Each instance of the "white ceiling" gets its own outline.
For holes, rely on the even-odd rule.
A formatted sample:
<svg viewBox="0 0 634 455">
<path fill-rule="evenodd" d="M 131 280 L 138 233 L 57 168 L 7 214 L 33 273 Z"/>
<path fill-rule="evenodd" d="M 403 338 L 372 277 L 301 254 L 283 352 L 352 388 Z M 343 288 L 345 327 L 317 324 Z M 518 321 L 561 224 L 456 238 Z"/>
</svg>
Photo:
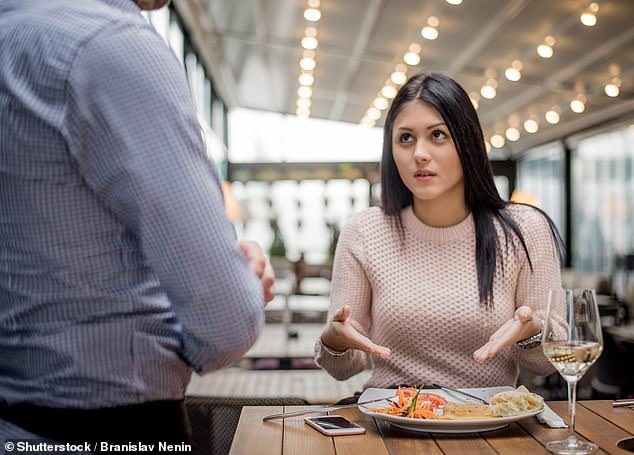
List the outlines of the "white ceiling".
<svg viewBox="0 0 634 455">
<path fill-rule="evenodd" d="M 358 123 L 412 42 L 422 45 L 421 64 L 408 68 L 408 76 L 424 70 L 444 71 L 453 76 L 470 92 L 478 92 L 486 80 L 484 73 L 489 68 L 496 69 L 498 85 L 496 99 L 480 100 L 478 112 L 487 138 L 496 132 L 504 132 L 512 115 L 521 123 L 532 114 L 540 116 L 540 131 L 532 135 L 522 130 L 519 142 L 506 142 L 505 149 L 511 153 L 631 114 L 634 110 L 634 0 L 598 0 L 597 24 L 593 27 L 583 26 L 578 17 L 591 1 L 583 0 L 464 0 L 461 6 L 450 5 L 444 0 L 320 0 L 321 19 L 317 23 L 319 46 L 316 51 L 311 117 Z M 190 10 L 190 25 L 209 53 L 214 78 L 229 105 L 291 114 L 295 114 L 302 50 L 300 42 L 309 23 L 302 17 L 307 0 L 175 0 L 176 6 Z M 613 99 L 604 94 L 604 85 L 610 77 L 609 65 L 618 65 L 622 83 L 620 95 Z M 430 15 L 440 18 L 438 39 L 430 42 L 421 37 L 420 30 Z M 548 34 L 556 39 L 553 58 L 545 60 L 537 55 L 536 48 Z M 522 78 L 517 82 L 506 81 L 503 70 L 517 59 L 523 63 Z M 580 87 L 587 97 L 586 111 L 581 114 L 572 113 L 568 104 L 577 93 Z M 561 107 L 561 122 L 553 127 L 544 120 L 543 113 L 554 104 Z M 382 127 L 383 116 L 376 124 Z"/>
</svg>

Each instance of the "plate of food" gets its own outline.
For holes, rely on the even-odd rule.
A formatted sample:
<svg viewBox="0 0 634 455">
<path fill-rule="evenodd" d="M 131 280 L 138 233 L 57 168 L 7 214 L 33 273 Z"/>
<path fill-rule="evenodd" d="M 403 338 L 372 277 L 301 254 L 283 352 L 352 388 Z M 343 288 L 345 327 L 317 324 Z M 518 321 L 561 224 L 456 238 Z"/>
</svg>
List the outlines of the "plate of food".
<svg viewBox="0 0 634 455">
<path fill-rule="evenodd" d="M 460 390 L 489 401 L 488 406 L 471 398 L 443 389 L 419 389 L 408 387 L 393 389 L 367 388 L 359 398 L 359 403 L 387 396 L 396 397 L 376 405 L 358 406 L 361 411 L 371 417 L 389 422 L 393 426 L 410 431 L 442 433 L 469 433 L 495 430 L 504 427 L 513 422 L 536 415 L 543 411 L 544 401 L 542 397 L 529 391 L 524 386 L 515 389 L 507 387 L 471 388 Z"/>
</svg>

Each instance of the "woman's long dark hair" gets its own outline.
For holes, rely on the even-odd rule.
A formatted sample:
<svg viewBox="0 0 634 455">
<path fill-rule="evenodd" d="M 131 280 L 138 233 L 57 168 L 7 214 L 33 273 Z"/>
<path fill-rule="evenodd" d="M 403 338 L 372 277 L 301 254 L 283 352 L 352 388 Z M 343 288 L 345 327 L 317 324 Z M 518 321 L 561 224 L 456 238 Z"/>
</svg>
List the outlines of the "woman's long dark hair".
<svg viewBox="0 0 634 455">
<path fill-rule="evenodd" d="M 382 189 L 381 193 L 382 209 L 385 214 L 392 216 L 402 231 L 401 210 L 413 203 L 413 195 L 402 181 L 393 158 L 392 140 L 394 121 L 404 107 L 411 102 L 423 102 L 437 110 L 447 125 L 457 151 L 463 172 L 465 200 L 466 205 L 472 214 L 475 226 L 476 246 L 476 261 L 480 302 L 488 307 L 493 307 L 493 285 L 498 257 L 503 271 L 504 267 L 500 243 L 495 228 L 494 220 L 498 221 L 503 230 L 507 248 L 510 235 L 515 235 L 522 246 L 532 271 L 532 264 L 523 235 L 517 224 L 504 209 L 510 203 L 500 198 L 494 183 L 493 175 L 486 151 L 482 131 L 477 114 L 467 94 L 461 86 L 450 77 L 440 73 L 424 73 L 412 77 L 399 91 L 392 103 L 385 120 L 383 151 L 381 170 Z M 563 242 L 553 222 L 543 211 L 535 209 L 540 211 L 546 219 L 551 229 L 560 261 L 563 256 Z"/>
</svg>

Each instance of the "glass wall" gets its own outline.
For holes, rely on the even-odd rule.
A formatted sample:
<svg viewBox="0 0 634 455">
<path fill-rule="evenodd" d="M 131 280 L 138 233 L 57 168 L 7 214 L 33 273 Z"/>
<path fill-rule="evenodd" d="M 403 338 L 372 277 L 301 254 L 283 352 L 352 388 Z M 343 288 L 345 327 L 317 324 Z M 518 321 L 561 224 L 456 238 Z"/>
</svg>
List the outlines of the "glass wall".
<svg viewBox="0 0 634 455">
<path fill-rule="evenodd" d="M 573 149 L 572 162 L 572 236 L 573 267 L 582 271 L 602 272 L 607 275 L 613 272 L 615 254 L 634 253 L 634 124 L 609 132 L 579 140 Z"/>
<path fill-rule="evenodd" d="M 560 141 L 527 151 L 520 159 L 517 168 L 517 187 L 511 198 L 516 201 L 529 203 L 538 207 L 546 212 L 553 220 L 563 236 L 566 226 L 565 213 L 564 148 Z"/>
</svg>

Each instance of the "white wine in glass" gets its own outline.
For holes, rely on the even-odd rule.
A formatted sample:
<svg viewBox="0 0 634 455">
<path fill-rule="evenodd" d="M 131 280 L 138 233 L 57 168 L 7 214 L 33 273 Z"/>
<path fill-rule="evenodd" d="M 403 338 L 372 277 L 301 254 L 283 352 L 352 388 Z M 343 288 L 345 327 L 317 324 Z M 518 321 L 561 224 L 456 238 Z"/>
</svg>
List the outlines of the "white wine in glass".
<svg viewBox="0 0 634 455">
<path fill-rule="evenodd" d="M 546 448 L 551 452 L 561 454 L 591 454 L 597 451 L 597 445 L 579 438 L 575 433 L 576 384 L 579 380 L 599 357 L 603 348 L 603 343 L 599 313 L 594 290 L 583 290 L 557 289 L 550 291 L 544 325 L 542 346 L 545 355 L 566 381 L 568 385 L 568 408 L 570 420 L 570 434 L 565 440 L 548 442 Z M 562 304 L 566 311 L 561 313 Z"/>
</svg>

